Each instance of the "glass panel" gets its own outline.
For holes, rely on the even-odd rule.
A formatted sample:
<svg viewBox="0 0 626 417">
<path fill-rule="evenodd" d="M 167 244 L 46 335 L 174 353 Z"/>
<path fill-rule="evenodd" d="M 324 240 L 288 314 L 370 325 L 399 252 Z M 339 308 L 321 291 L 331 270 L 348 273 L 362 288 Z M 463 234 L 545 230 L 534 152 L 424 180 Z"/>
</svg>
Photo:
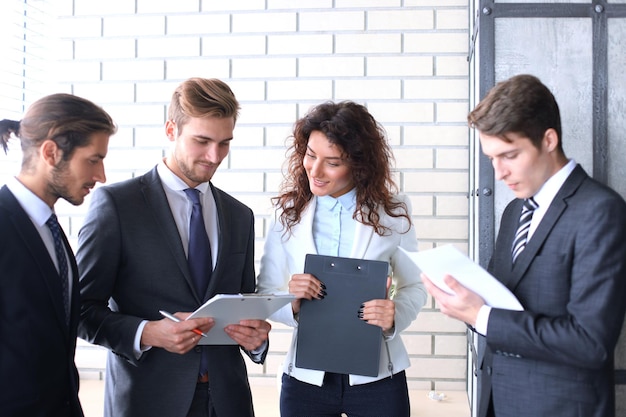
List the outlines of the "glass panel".
<svg viewBox="0 0 626 417">
<path fill-rule="evenodd" d="M 592 173 L 592 111 L 592 20 L 587 18 L 565 18 L 555 19 L 533 18 L 498 18 L 495 23 L 495 66 L 496 82 L 521 73 L 529 73 L 536 76 L 551 89 L 559 104 L 561 113 L 563 133 L 563 145 L 566 155 L 582 164 L 588 173 Z M 495 196 L 495 218 L 498 223 L 505 206 L 515 195 L 499 181 L 496 181 Z"/>
<path fill-rule="evenodd" d="M 626 38 L 626 19 L 610 18 L 608 22 L 608 107 L 607 113 L 608 127 L 608 184 L 626 198 L 626 160 L 626 138 L 623 134 L 626 130 L 626 119 L 624 115 L 626 111 L 626 79 L 623 73 L 626 66 L 626 58 L 623 45 Z"/>
</svg>

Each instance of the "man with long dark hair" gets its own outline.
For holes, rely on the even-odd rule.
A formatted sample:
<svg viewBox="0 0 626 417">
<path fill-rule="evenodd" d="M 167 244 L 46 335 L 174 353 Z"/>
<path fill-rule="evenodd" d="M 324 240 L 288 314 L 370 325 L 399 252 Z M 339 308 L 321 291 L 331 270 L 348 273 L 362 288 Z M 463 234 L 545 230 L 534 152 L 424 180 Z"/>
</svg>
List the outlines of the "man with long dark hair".
<svg viewBox="0 0 626 417">
<path fill-rule="evenodd" d="M 0 189 L 0 307 L 0 415 L 7 417 L 19 416 L 40 417 L 78 417 L 83 415 L 78 396 L 78 374 L 74 361 L 79 310 L 78 271 L 73 253 L 55 215 L 54 206 L 59 197 L 79 206 L 97 182 L 105 182 L 103 159 L 107 153 L 109 137 L 117 131 L 112 119 L 104 110 L 87 100 L 68 94 L 54 94 L 40 99 L 32 104 L 21 121 L 0 120 L 0 142 L 5 146 L 13 135 L 20 140 L 23 156 L 20 173 Z"/>
</svg>

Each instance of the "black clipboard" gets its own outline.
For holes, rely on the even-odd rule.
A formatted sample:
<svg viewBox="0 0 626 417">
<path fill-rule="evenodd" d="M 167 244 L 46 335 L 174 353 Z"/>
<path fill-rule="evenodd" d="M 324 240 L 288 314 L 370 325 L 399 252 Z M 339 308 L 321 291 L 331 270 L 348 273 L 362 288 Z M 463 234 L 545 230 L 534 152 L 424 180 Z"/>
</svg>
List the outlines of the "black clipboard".
<svg viewBox="0 0 626 417">
<path fill-rule="evenodd" d="M 325 284 L 327 295 L 322 300 L 302 300 L 300 310 L 295 363 L 297 367 L 337 373 L 370 376 L 378 376 L 382 331 L 380 327 L 369 324 L 358 318 L 358 312 L 362 303 L 374 299 L 385 299 L 389 262 L 306 254 L 304 272 L 313 275 Z"/>
</svg>

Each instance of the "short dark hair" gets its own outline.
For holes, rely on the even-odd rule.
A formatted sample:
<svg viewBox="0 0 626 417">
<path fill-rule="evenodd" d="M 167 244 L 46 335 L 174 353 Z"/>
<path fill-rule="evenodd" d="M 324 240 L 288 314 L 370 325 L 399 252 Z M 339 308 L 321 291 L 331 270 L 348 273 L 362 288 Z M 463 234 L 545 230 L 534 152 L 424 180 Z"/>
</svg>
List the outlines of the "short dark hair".
<svg viewBox="0 0 626 417">
<path fill-rule="evenodd" d="M 468 116 L 469 126 L 487 135 L 499 137 L 507 142 L 511 140 L 507 135 L 511 133 L 519 134 L 530 139 L 535 147 L 540 148 L 545 131 L 551 128 L 555 130 L 559 137 L 558 148 L 562 154 L 562 137 L 560 111 L 554 95 L 550 91 L 536 76 L 525 74 L 521 74 L 496 84 Z"/>
</svg>

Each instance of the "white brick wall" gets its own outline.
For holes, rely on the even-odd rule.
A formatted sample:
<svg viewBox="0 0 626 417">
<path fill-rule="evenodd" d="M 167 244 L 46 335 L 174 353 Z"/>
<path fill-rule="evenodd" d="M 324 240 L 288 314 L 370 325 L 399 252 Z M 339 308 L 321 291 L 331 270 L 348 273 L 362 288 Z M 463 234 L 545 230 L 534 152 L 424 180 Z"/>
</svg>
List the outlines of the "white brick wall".
<svg viewBox="0 0 626 417">
<path fill-rule="evenodd" d="M 468 137 L 465 119 L 468 109 L 468 0 L 248 0 L 226 1 L 204 0 L 54 0 L 60 13 L 57 28 L 63 39 L 56 54 L 60 88 L 98 102 L 115 117 L 120 132 L 111 139 L 109 156 L 105 160 L 109 184 L 148 171 L 170 147 L 163 133 L 167 103 L 176 84 L 191 76 L 218 77 L 229 83 L 243 106 L 231 153 L 214 178 L 215 183 L 251 206 L 257 217 L 257 260 L 261 256 L 271 197 L 276 194 L 285 153 L 285 141 L 296 118 L 321 101 L 350 99 L 363 103 L 386 128 L 396 156 L 396 176 L 403 192 L 410 196 L 421 250 L 451 242 L 466 251 L 468 235 Z M 465 326 L 440 314 L 430 300 L 415 322 L 403 335 L 413 363 L 408 372 L 410 388 L 437 389 L 464 389 L 466 369 Z M 274 378 L 290 339 L 290 330 L 275 323 L 268 362 L 263 366 L 248 363 L 251 377 Z M 58 210 L 74 244 L 88 204 L 75 207 L 60 202 Z M 103 355 L 81 343 L 76 361 L 88 369 L 104 365 Z"/>
</svg>

